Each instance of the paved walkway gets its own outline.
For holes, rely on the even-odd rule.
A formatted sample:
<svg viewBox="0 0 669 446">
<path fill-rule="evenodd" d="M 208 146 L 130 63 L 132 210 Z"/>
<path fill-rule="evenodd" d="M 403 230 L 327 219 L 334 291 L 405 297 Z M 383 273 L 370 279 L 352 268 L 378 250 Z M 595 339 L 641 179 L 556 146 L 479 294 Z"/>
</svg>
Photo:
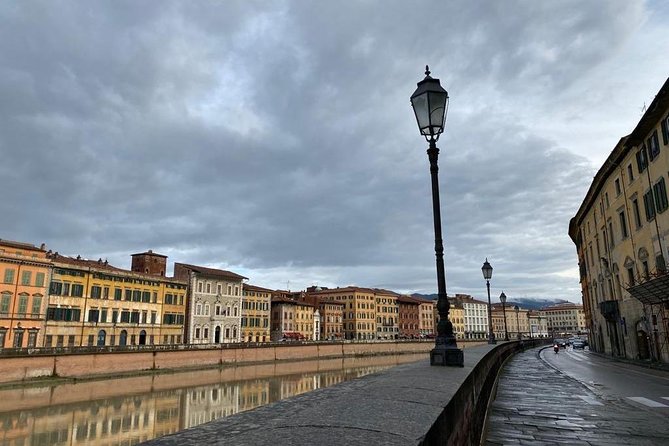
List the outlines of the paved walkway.
<svg viewBox="0 0 669 446">
<path fill-rule="evenodd" d="M 487 434 L 485 444 L 489 446 L 498 445 L 651 445 L 669 445 L 668 419 L 661 415 L 635 407 L 620 399 L 607 398 L 597 395 L 577 381 L 552 368 L 538 357 L 539 349 L 532 349 L 517 355 L 506 364 L 500 376 L 496 399 L 490 408 Z"/>
</svg>

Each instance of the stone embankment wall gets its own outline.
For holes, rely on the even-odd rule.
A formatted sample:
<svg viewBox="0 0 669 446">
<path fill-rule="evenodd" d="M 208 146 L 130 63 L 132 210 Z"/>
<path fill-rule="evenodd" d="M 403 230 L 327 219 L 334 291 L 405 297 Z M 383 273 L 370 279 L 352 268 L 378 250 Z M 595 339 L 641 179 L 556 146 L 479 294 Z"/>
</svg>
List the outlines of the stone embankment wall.
<svg viewBox="0 0 669 446">
<path fill-rule="evenodd" d="M 198 368 L 210 368 L 226 365 L 251 364 L 256 363 L 342 357 L 384 355 L 427 352 L 433 347 L 433 342 L 402 342 L 345 343 L 333 343 L 244 346 L 237 345 L 211 349 L 124 351 L 116 352 L 49 354 L 4 357 L 0 359 L 0 385 L 25 382 L 51 377 L 68 378 L 83 378 L 115 376 L 152 371 L 168 371 Z"/>
</svg>

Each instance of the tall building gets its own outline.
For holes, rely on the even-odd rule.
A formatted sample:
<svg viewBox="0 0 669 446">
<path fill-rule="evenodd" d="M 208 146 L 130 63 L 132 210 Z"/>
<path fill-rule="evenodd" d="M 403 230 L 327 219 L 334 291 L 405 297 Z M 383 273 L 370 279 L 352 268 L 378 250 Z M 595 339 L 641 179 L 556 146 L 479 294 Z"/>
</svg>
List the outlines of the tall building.
<svg viewBox="0 0 669 446">
<path fill-rule="evenodd" d="M 417 296 L 412 298 L 419 303 L 419 335 L 422 337 L 435 334 L 436 333 L 435 318 L 434 316 L 437 300 L 429 300 Z"/>
<path fill-rule="evenodd" d="M 450 305 L 449 314 L 449 319 L 452 323 L 454 336 L 458 339 L 465 339 L 465 334 L 464 309 L 462 305 L 462 299 L 459 300 L 453 297 L 448 297 Z M 439 317 L 437 312 L 436 317 L 438 322 Z"/>
<path fill-rule="evenodd" d="M 188 282 L 187 309 L 187 321 L 185 333 L 187 344 L 215 344 L 237 342 L 241 341 L 241 326 L 242 292 L 243 280 L 248 278 L 229 271 L 175 262 L 174 277 Z"/>
<path fill-rule="evenodd" d="M 373 289 L 350 286 L 343 288 L 338 288 L 315 290 L 312 294 L 336 302 L 344 304 L 343 317 L 343 330 L 345 339 L 355 339 L 359 340 L 376 338 L 376 309 L 375 294 Z"/>
<path fill-rule="evenodd" d="M 399 294 L 392 291 L 380 289 L 374 289 L 376 308 L 376 339 L 397 339 L 399 335 L 399 311 L 398 300 Z"/>
<path fill-rule="evenodd" d="M 50 263 L 43 245 L 39 248 L 31 244 L 5 240 L 0 240 L 0 311 L 0 348 L 31 348 L 43 346 L 45 312 L 47 296 L 47 289 L 50 278 Z"/>
<path fill-rule="evenodd" d="M 487 303 L 475 299 L 471 296 L 463 294 L 457 294 L 451 298 L 451 302 L 456 304 L 457 307 L 462 307 L 464 323 L 464 339 L 488 339 L 488 312 Z"/>
<path fill-rule="evenodd" d="M 321 295 L 315 294 L 315 291 L 320 291 L 324 289 L 314 286 L 308 288 L 305 293 L 300 293 L 299 299 L 314 305 L 318 309 L 320 317 L 320 332 L 319 339 L 324 340 L 337 340 L 343 338 L 343 314 L 345 303 L 336 301 Z"/>
<path fill-rule="evenodd" d="M 593 350 L 619 357 L 647 359 L 669 362 L 669 277 L 666 263 L 669 245 L 669 203 L 666 184 L 669 178 L 669 80 L 668 78 L 632 132 L 621 138 L 595 176 L 585 197 L 575 216 L 570 221 L 569 234 L 576 247 L 585 318 L 589 329 L 589 344 Z"/>
<path fill-rule="evenodd" d="M 286 297 L 280 293 L 277 293 L 272 296 L 271 307 L 271 341 L 287 340 L 314 340 L 314 318 L 321 319 L 317 309 L 312 304 Z"/>
<path fill-rule="evenodd" d="M 100 259 L 90 260 L 65 256 L 56 253 L 49 256 L 53 269 L 50 280 L 46 315 L 44 347 L 111 346 L 175 344 L 182 344 L 185 318 L 185 304 L 186 282 L 162 276 L 130 271 L 115 267 Z"/>
<path fill-rule="evenodd" d="M 249 284 L 243 284 L 242 308 L 241 319 L 242 341 L 251 342 L 266 342 L 270 340 L 270 318 L 272 290 Z"/>
<path fill-rule="evenodd" d="M 399 336 L 401 338 L 409 338 L 411 339 L 420 337 L 420 308 L 421 302 L 410 296 L 404 295 L 400 295 L 397 300 L 398 304 Z"/>
<path fill-rule="evenodd" d="M 563 337 L 573 335 L 587 334 L 587 328 L 585 324 L 585 316 L 582 305 L 570 303 L 565 303 L 542 308 L 541 312 L 546 321 L 546 326 L 550 335 L 554 337 Z"/>
</svg>

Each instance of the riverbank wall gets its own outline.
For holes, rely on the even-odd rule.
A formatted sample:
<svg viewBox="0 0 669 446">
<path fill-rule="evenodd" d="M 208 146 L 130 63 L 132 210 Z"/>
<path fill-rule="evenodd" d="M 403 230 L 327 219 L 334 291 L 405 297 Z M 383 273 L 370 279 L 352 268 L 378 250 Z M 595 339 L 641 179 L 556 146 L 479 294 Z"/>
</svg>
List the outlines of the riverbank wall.
<svg viewBox="0 0 669 446">
<path fill-rule="evenodd" d="M 247 346 L 243 344 L 229 344 L 214 348 L 181 349 L 169 350 L 159 349 L 134 351 L 50 353 L 8 356 L 0 358 L 0 367 L 3 372 L 0 376 L 0 385 L 12 385 L 36 382 L 49 378 L 75 379 L 112 377 L 136 374 L 212 368 L 229 365 L 255 364 L 282 361 L 296 361 L 347 357 L 423 353 L 429 352 L 434 346 L 433 342 L 419 341 L 414 342 L 400 341 L 398 342 L 277 344 Z M 480 342 L 461 342 L 463 348 L 480 344 Z"/>
</svg>

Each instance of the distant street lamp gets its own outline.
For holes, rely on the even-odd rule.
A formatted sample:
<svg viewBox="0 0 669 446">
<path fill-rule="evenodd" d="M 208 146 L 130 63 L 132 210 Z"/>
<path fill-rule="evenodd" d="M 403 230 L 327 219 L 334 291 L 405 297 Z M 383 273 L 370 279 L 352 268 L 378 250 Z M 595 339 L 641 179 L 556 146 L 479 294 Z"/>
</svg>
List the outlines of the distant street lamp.
<svg viewBox="0 0 669 446">
<path fill-rule="evenodd" d="M 514 307 L 515 314 L 516 312 L 517 326 L 517 339 L 520 340 L 521 338 L 520 328 L 519 321 L 519 308 L 516 304 Z"/>
<path fill-rule="evenodd" d="M 490 291 L 490 285 L 489 281 L 492 276 L 493 269 L 486 257 L 486 259 L 481 269 L 482 269 L 483 276 L 486 281 L 488 301 L 488 344 L 496 344 L 495 336 L 494 336 L 492 324 L 491 304 Z"/>
<path fill-rule="evenodd" d="M 533 338 L 532 333 L 532 329 L 530 319 L 529 309 L 526 313 L 527 320 L 528 326 L 529 338 L 531 339 Z"/>
<path fill-rule="evenodd" d="M 435 241 L 435 249 L 438 289 L 437 309 L 439 314 L 435 347 L 430 353 L 430 359 L 431 365 L 451 366 L 464 366 L 464 360 L 463 350 L 458 349 L 451 322 L 449 318 L 450 305 L 447 298 L 443 254 L 443 245 L 441 227 L 438 175 L 438 158 L 439 150 L 436 146 L 436 142 L 443 131 L 447 112 L 449 96 L 446 90 L 441 87 L 439 79 L 432 78 L 426 65 L 425 78 L 417 84 L 417 88 L 411 96 L 410 100 L 420 132 L 430 144 L 427 152 L 430 164 Z"/>
<path fill-rule="evenodd" d="M 507 299 L 507 297 L 503 291 L 500 295 L 500 300 L 502 304 L 503 310 L 504 325 L 505 341 L 509 341 L 507 326 L 507 321 L 505 313 L 505 306 Z"/>
</svg>

